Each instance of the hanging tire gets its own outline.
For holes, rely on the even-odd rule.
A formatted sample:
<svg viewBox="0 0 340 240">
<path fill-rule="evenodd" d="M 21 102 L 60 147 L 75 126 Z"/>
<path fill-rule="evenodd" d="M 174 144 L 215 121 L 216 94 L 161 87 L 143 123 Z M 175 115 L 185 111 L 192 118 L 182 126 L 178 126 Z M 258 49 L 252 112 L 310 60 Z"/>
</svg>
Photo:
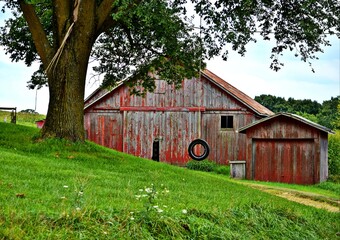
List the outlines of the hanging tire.
<svg viewBox="0 0 340 240">
<path fill-rule="evenodd" d="M 190 157 L 195 160 L 199 161 L 203 160 L 208 157 L 210 150 L 209 146 L 207 142 L 201 139 L 195 139 L 189 144 L 188 151 Z M 196 155 L 194 152 L 194 147 L 197 145 L 201 145 L 204 149 L 204 150 L 203 154 L 199 155 Z"/>
</svg>

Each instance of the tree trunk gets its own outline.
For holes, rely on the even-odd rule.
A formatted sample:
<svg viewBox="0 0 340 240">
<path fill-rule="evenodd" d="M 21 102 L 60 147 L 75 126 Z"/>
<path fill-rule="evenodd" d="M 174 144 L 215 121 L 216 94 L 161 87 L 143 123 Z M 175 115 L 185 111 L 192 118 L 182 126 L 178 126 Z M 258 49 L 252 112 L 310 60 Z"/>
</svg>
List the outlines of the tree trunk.
<svg viewBox="0 0 340 240">
<path fill-rule="evenodd" d="M 47 35 L 39 17 L 36 12 L 39 6 L 25 1 L 18 1 L 24 17 L 27 22 L 37 51 L 47 73 L 50 97 L 49 106 L 45 124 L 42 130 L 42 138 L 52 137 L 63 138 L 73 141 L 84 141 L 85 136 L 83 119 L 84 97 L 86 75 L 90 53 L 95 40 L 103 30 L 108 29 L 114 22 L 111 15 L 113 0 L 104 0 L 100 1 L 90 0 L 83 1 L 79 0 L 53 0 L 53 14 L 52 18 L 53 24 L 53 41 L 50 41 L 51 35 Z M 53 63 L 54 55 L 57 60 Z"/>
<path fill-rule="evenodd" d="M 92 46 L 92 40 L 81 34 L 73 34 L 67 41 L 60 57 L 55 64 L 47 74 L 49 87 L 50 99 L 46 121 L 42 130 L 42 138 L 54 137 L 68 139 L 72 141 L 84 141 L 85 137 L 83 117 L 84 99 L 84 95 L 87 67 L 90 53 Z"/>
</svg>

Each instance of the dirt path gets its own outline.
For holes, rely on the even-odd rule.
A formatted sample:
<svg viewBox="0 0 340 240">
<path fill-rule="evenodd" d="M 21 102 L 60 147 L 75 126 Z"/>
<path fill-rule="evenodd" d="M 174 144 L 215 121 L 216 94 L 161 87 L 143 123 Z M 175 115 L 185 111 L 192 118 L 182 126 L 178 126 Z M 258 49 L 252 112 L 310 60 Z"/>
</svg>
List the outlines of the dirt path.
<svg viewBox="0 0 340 240">
<path fill-rule="evenodd" d="M 324 209 L 331 212 L 340 212 L 340 200 L 338 199 L 334 199 L 323 195 L 294 190 L 286 188 L 267 186 L 251 183 L 246 183 L 246 185 L 274 195 L 280 197 L 296 202 L 317 208 Z"/>
</svg>

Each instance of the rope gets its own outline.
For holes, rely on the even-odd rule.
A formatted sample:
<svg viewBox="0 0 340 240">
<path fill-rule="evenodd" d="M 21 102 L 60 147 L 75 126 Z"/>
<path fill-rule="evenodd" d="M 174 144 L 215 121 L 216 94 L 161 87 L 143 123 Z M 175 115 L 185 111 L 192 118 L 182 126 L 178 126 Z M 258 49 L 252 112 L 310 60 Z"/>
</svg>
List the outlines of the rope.
<svg viewBox="0 0 340 240">
<path fill-rule="evenodd" d="M 199 97 L 198 120 L 198 138 L 201 138 L 201 110 L 200 108 L 202 104 L 202 98 L 200 94 L 197 96 Z M 201 75 L 202 67 L 202 50 L 201 51 L 200 49 L 201 53 L 199 64 L 199 81 L 201 82 L 202 73 Z M 200 14 L 200 28 L 199 32 L 200 40 L 200 48 L 202 49 L 202 45 L 201 32 L 202 18 Z"/>
<path fill-rule="evenodd" d="M 54 65 L 54 69 L 55 68 L 59 61 L 61 55 L 64 49 L 66 42 L 70 35 L 73 29 L 75 22 L 77 22 L 79 10 L 80 0 L 76 0 L 74 4 L 73 15 L 73 21 L 69 28 L 66 34 L 63 39 L 62 43 L 61 44 L 51 61 L 47 67 L 45 71 L 47 73 L 51 70 Z"/>
</svg>

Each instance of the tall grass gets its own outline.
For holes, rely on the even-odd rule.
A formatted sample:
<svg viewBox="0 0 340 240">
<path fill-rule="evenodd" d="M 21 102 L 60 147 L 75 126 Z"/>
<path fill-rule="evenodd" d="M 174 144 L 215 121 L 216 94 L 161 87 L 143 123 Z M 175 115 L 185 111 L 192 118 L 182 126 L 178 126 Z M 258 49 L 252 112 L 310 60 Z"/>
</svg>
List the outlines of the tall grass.
<svg viewBox="0 0 340 240">
<path fill-rule="evenodd" d="M 39 134 L 36 128 L 0 123 L 0 239 L 183 239 L 336 239 L 339 229 L 338 214 L 321 210 L 291 202 L 230 181 L 227 176 L 195 171 L 139 158 L 110 150 L 88 142 L 84 144 L 55 139 L 34 142 L 33 136 Z"/>
</svg>

